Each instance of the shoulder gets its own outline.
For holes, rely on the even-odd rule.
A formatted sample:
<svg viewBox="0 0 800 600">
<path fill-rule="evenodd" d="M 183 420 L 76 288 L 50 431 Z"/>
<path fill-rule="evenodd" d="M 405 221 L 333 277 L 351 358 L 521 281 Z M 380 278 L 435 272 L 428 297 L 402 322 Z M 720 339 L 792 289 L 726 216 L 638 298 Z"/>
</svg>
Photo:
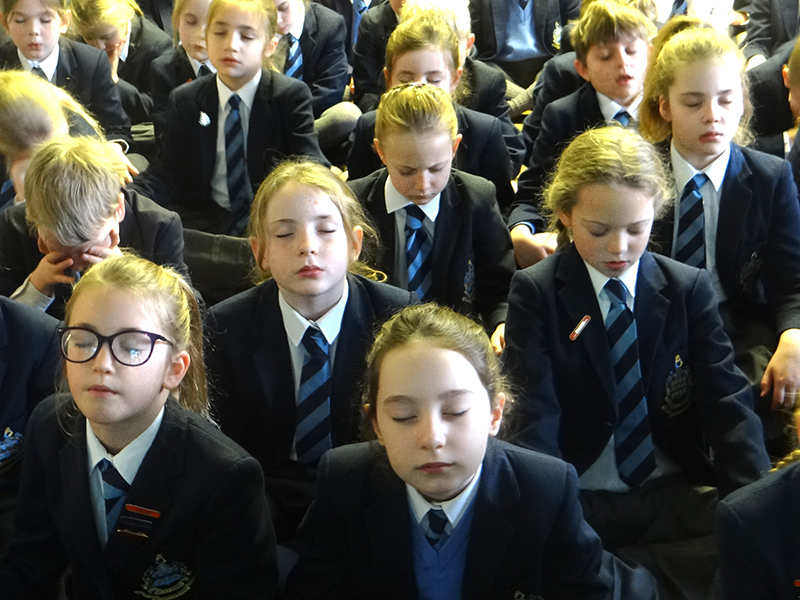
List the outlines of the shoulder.
<svg viewBox="0 0 800 600">
<path fill-rule="evenodd" d="M 13 62 L 17 62 L 17 55 L 16 51 L 17 49 L 11 38 L 0 44 L 0 60 L 6 63 Z"/>
<path fill-rule="evenodd" d="M 382 168 L 362 178 L 347 182 L 347 184 L 356 196 L 363 202 L 366 198 L 376 186 L 380 187 L 381 196 L 383 195 L 382 186 L 386 181 L 387 173 L 385 168 Z"/>
<path fill-rule="evenodd" d="M 313 15 L 317 22 L 319 28 L 331 33 L 337 32 L 344 24 L 344 18 L 335 11 L 316 2 L 312 2 L 309 6 L 308 10 Z"/>
<path fill-rule="evenodd" d="M 454 169 L 453 168 L 449 185 L 454 185 L 462 199 L 467 200 L 479 206 L 486 206 L 490 207 L 496 203 L 495 196 L 495 187 L 493 183 L 482 177 Z"/>
<path fill-rule="evenodd" d="M 350 288 L 350 299 L 355 299 L 361 297 L 366 298 L 378 314 L 384 313 L 407 306 L 413 302 L 413 293 L 383 282 L 377 282 L 355 274 L 348 274 L 348 281 Z"/>
<path fill-rule="evenodd" d="M 151 69 L 157 72 L 163 71 L 167 69 L 171 66 L 178 63 L 183 60 L 183 56 L 178 49 L 171 47 L 162 54 L 153 60 L 151 67 Z"/>
<path fill-rule="evenodd" d="M 516 482 L 522 499 L 537 497 L 536 510 L 541 507 L 541 498 L 552 498 L 558 505 L 568 492 L 568 488 L 574 487 L 577 493 L 577 479 L 573 468 L 561 459 L 517 446 L 510 443 L 490 438 L 484 465 L 488 476 L 502 471 L 502 465 L 506 463 Z"/>
<path fill-rule="evenodd" d="M 777 157 L 754 149 L 732 145 L 731 148 L 731 158 L 730 163 L 735 169 L 736 163 L 742 160 L 747 163 L 754 175 L 758 177 L 777 178 L 781 173 L 787 169 L 785 160 Z"/>
<path fill-rule="evenodd" d="M 386 461 L 385 452 L 377 441 L 372 441 L 344 445 L 330 450 L 323 458 L 320 464 L 320 471 L 330 480 L 336 480 L 337 482 L 362 480 L 366 478 L 368 473 Z M 349 487 L 344 485 L 342 489 Z"/>
<path fill-rule="evenodd" d="M 263 69 L 261 79 L 259 85 L 259 94 L 262 98 L 266 95 L 267 100 L 272 99 L 279 102 L 286 101 L 292 101 L 306 96 L 310 97 L 310 92 L 308 87 L 305 83 L 294 78 L 268 69 Z"/>
<path fill-rule="evenodd" d="M 150 230 L 153 226 L 167 222 L 176 225 L 180 225 L 180 218 L 178 214 L 161 206 L 149 198 L 140 194 L 133 190 L 123 189 L 127 206 L 126 218 L 130 217 L 140 223 L 144 231 Z"/>
<path fill-rule="evenodd" d="M 699 289 L 703 292 L 713 293 L 710 280 L 705 270 L 689 266 L 666 256 L 645 251 L 640 260 L 639 277 L 644 277 L 661 284 L 663 293 L 670 295 L 687 295 L 693 293 Z M 659 282 L 659 278 L 664 280 Z"/>
<path fill-rule="evenodd" d="M 250 330 L 253 324 L 252 317 L 262 311 L 266 302 L 274 302 L 277 309 L 277 286 L 273 280 L 269 279 L 252 288 L 248 289 L 222 301 L 210 308 L 209 313 L 218 326 L 227 327 L 239 322 Z"/>
<path fill-rule="evenodd" d="M 478 60 L 471 57 L 466 57 L 464 68 L 470 72 L 473 77 L 473 81 L 475 85 L 484 86 L 505 86 L 505 81 L 502 72 Z M 545 66 L 550 62 L 552 61 L 548 61 Z"/>
<path fill-rule="evenodd" d="M 480 130 L 474 133 L 487 134 L 493 129 L 497 129 L 499 136 L 499 120 L 494 116 L 461 106 L 457 106 L 457 113 L 464 121 L 470 129 L 475 129 Z"/>
<path fill-rule="evenodd" d="M 62 36 L 59 40 L 59 52 L 71 57 L 77 63 L 84 66 L 93 65 L 103 60 L 108 61 L 106 54 L 101 50 L 86 44 L 74 41 Z M 61 61 L 61 55 L 58 60 Z"/>
<path fill-rule="evenodd" d="M 134 17 L 134 21 L 138 20 L 141 27 L 140 48 L 147 51 L 150 54 L 160 55 L 168 49 L 173 48 L 172 39 L 163 31 L 157 26 L 149 20 L 143 17 Z"/>
<path fill-rule="evenodd" d="M 184 415 L 187 434 L 187 443 L 191 450 L 191 455 L 193 459 L 218 465 L 223 467 L 244 459 L 251 458 L 245 450 L 221 431 L 218 426 L 202 416 L 180 405 L 173 401 L 167 404 L 167 410 L 178 411 Z"/>
<path fill-rule="evenodd" d="M 1 212 L 0 213 L 0 231 L 4 231 L 4 236 L 17 234 L 18 237 L 33 237 L 25 219 L 25 203 L 20 204 L 16 204 Z"/>
<path fill-rule="evenodd" d="M 800 463 L 794 463 L 734 491 L 720 501 L 720 522 L 735 520 L 747 524 L 753 531 L 768 523 L 786 523 L 789 515 L 795 512 L 797 503 L 800 499 Z"/>
<path fill-rule="evenodd" d="M 0 295 L 0 341 L 6 335 L 12 344 L 25 345 L 30 344 L 31 338 L 50 338 L 59 326 L 59 321 L 47 314 L 28 306 Z"/>
<path fill-rule="evenodd" d="M 36 446 L 62 445 L 68 441 L 68 435 L 74 432 L 78 433 L 78 421 L 85 422 L 74 403 L 71 394 L 65 393 L 49 396 L 37 404 L 30 417 L 26 434 L 33 436 Z"/>
</svg>

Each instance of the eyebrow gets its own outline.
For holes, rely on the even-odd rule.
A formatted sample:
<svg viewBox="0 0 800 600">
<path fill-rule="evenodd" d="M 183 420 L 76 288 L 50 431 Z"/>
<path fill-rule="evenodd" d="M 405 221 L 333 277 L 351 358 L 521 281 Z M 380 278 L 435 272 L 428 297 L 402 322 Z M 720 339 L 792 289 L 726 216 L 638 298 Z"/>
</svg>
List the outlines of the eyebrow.
<svg viewBox="0 0 800 600">
<path fill-rule="evenodd" d="M 290 218 L 283 219 L 278 219 L 271 222 L 270 224 L 292 224 L 300 221 L 299 220 Z M 321 215 L 313 217 L 313 221 L 317 222 L 324 221 L 335 218 L 335 215 L 332 214 L 328 215 Z"/>
<path fill-rule="evenodd" d="M 583 223 L 590 224 L 599 225 L 607 227 L 611 227 L 611 225 L 607 223 L 601 221 L 597 221 L 585 219 L 583 219 Z M 644 224 L 652 220 L 648 218 L 635 222 L 626 224 L 625 227 L 629 227 Z"/>
<path fill-rule="evenodd" d="M 397 404 L 415 404 L 419 401 L 411 396 L 400 394 L 389 396 L 381 400 L 383 402 Z M 446 401 L 472 393 L 472 390 L 462 389 L 451 389 L 453 390 L 448 390 L 438 395 L 436 399 Z"/>
</svg>

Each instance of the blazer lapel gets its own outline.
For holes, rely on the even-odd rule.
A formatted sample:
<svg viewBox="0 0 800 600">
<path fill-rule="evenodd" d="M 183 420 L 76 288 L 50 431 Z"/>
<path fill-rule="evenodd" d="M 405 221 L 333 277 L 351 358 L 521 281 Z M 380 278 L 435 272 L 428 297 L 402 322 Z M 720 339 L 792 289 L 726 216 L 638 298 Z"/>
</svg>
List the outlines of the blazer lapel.
<svg viewBox="0 0 800 600">
<path fill-rule="evenodd" d="M 736 283 L 738 276 L 736 272 L 736 252 L 739 241 L 742 237 L 742 230 L 747 222 L 746 215 L 750 213 L 750 205 L 753 200 L 753 191 L 750 186 L 751 170 L 746 162 L 740 149 L 735 145 L 731 145 L 731 153 L 722 188 L 719 194 L 720 199 L 716 246 L 716 266 L 719 277 L 725 289 L 737 289 Z"/>
<path fill-rule="evenodd" d="M 132 57 L 135 53 L 140 43 L 143 27 L 142 19 L 135 17 L 131 19 L 129 40 L 128 59 L 124 61 L 119 61 L 118 68 L 118 74 L 121 79 L 126 79 L 132 68 Z"/>
<path fill-rule="evenodd" d="M 441 193 L 439 212 L 436 219 L 431 268 L 433 276 L 432 295 L 439 298 L 443 298 L 447 296 L 448 271 L 455 249 L 456 242 L 461 238 L 462 218 L 457 212 L 462 200 L 456 190 L 456 185 L 451 173 L 448 183 Z"/>
<path fill-rule="evenodd" d="M 10 352 L 14 352 L 18 350 L 9 346 L 4 317 L 4 313 L 2 309 L 2 305 L 0 305 L 0 390 L 2 389 L 8 362 L 7 358 Z"/>
<path fill-rule="evenodd" d="M 453 166 L 454 168 L 461 169 L 463 164 L 465 164 L 465 158 L 469 153 L 469 140 L 470 142 L 469 126 L 462 107 L 456 104 L 456 110 L 458 125 L 458 133 L 462 135 L 462 138 L 457 151 Z"/>
<path fill-rule="evenodd" d="M 662 347 L 661 340 L 664 326 L 671 302 L 659 292 L 668 284 L 657 265 L 652 255 L 645 251 L 640 260 L 639 271 L 637 280 L 634 307 L 634 311 L 636 319 L 638 347 L 643 383 L 648 397 L 652 395 L 649 389 L 650 374 L 652 371 L 656 348 Z"/>
<path fill-rule="evenodd" d="M 63 38 L 59 40 L 59 56 L 55 74 L 55 85 L 64 89 L 80 100 L 80 96 L 78 93 L 79 82 L 73 77 L 73 73 L 77 70 L 77 65 L 71 48 L 68 42 Z"/>
<path fill-rule="evenodd" d="M 387 214 L 385 199 L 385 186 L 388 175 L 387 170 L 383 167 L 374 182 L 365 201 L 364 205 L 378 230 L 381 247 L 379 254 L 377 268 L 387 274 L 389 284 L 397 285 L 393 256 L 397 238 L 394 214 Z"/>
<path fill-rule="evenodd" d="M 200 155 L 200 165 L 203 178 L 207 186 L 210 186 L 216 162 L 216 154 L 217 134 L 219 115 L 219 97 L 216 84 L 216 77 L 210 77 L 200 83 L 202 87 L 199 91 L 197 99 L 198 111 L 195 122 L 195 126 L 198 130 L 198 148 Z M 208 124 L 204 126 L 200 124 L 200 113 L 204 113 L 208 118 Z"/>
</svg>

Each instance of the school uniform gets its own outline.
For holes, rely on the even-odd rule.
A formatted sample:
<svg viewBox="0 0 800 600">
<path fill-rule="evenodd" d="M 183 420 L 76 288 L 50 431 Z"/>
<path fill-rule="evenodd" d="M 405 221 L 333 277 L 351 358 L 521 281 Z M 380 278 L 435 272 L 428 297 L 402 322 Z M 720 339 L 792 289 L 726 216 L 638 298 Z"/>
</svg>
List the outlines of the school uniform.
<svg viewBox="0 0 800 600">
<path fill-rule="evenodd" d="M 363 14 L 358 32 L 358 38 L 354 47 L 353 68 L 354 102 L 363 113 L 377 109 L 381 93 L 381 89 L 385 89 L 385 81 L 381 87 L 385 62 L 385 51 L 388 40 L 398 23 L 398 17 L 394 12 L 390 3 L 387 1 L 376 5 L 374 2 L 367 11 Z"/>
<path fill-rule="evenodd" d="M 353 47 L 352 43 L 353 29 L 353 12 L 354 12 L 352 0 L 312 0 L 315 2 L 337 13 L 344 19 L 345 25 L 345 49 L 348 63 L 352 68 L 353 60 Z M 376 5 L 380 0 L 375 0 Z M 373 4 L 371 2 L 367 9 Z"/>
<path fill-rule="evenodd" d="M 125 197 L 125 216 L 119 225 L 119 247 L 133 249 L 140 256 L 159 264 L 173 267 L 186 276 L 188 272 L 183 260 L 183 229 L 178 215 L 159 206 L 149 199 L 131 190 L 122 190 Z M 42 260 L 43 256 L 38 246 L 36 233 L 32 231 L 25 219 L 25 203 L 10 208 L 0 214 L 0 294 L 10 296 L 21 286 Z M 71 294 L 72 286 L 67 284 L 57 284 L 54 291 L 54 299 L 47 309 L 47 313 L 62 319 L 66 302 Z"/>
<path fill-rule="evenodd" d="M 463 314 L 481 318 L 486 329 L 491 332 L 504 321 L 507 310 L 506 300 L 509 283 L 515 269 L 511 240 L 494 198 L 494 186 L 488 180 L 453 169 L 448 183 L 441 192 L 439 210 L 436 220 L 431 259 L 432 284 L 430 290 L 430 297 L 440 304 L 449 306 Z M 367 211 L 377 228 L 383 247 L 377 262 L 377 268 L 388 275 L 388 283 L 405 287 L 406 274 L 396 272 L 394 257 L 397 237 L 396 216 L 386 212 L 386 188 L 388 172 L 383 169 L 361 179 L 347 182 L 351 189 Z"/>
<path fill-rule="evenodd" d="M 718 505 L 718 531 L 721 566 L 720 580 L 723 600 L 796 600 L 798 596 L 797 581 L 800 574 L 800 558 L 796 533 L 800 527 L 796 508 L 800 497 L 800 464 L 793 463 L 733 493 Z"/>
<path fill-rule="evenodd" d="M 61 36 L 58 43 L 59 49 L 58 65 L 52 83 L 67 91 L 87 109 L 98 121 L 103 128 L 107 138 L 111 140 L 122 140 L 128 144 L 132 143 L 130 128 L 130 121 L 122 106 L 119 91 L 112 80 L 108 57 L 103 51 L 79 42 L 75 42 Z M 10 40 L 0 47 L 0 69 L 22 69 L 16 46 Z"/>
<path fill-rule="evenodd" d="M 151 63 L 150 73 L 153 107 L 151 114 L 156 136 L 164 132 L 168 127 L 169 97 L 171 92 L 180 85 L 194 80 L 198 77 L 183 47 L 169 49 Z"/>
<path fill-rule="evenodd" d="M 783 83 L 782 68 L 788 61 L 794 46 L 794 39 L 781 47 L 765 62 L 747 71 L 747 75 L 753 114 L 751 127 L 756 137 L 756 149 L 784 158 L 784 132 L 793 127 L 794 119 L 789 103 L 789 91 Z"/>
<path fill-rule="evenodd" d="M 171 38 L 149 20 L 136 16 L 130 20 L 130 29 L 127 59 L 118 61 L 118 86 L 124 110 L 134 124 L 151 121 L 151 114 L 153 110 L 151 68 L 152 62 L 173 47 Z"/>
<path fill-rule="evenodd" d="M 138 3 L 145 17 L 155 24 L 169 36 L 172 36 L 172 22 L 173 0 L 140 0 Z"/>
<path fill-rule="evenodd" d="M 232 224 L 233 213 L 213 200 L 211 186 L 216 164 L 219 99 L 216 77 L 204 77 L 177 88 L 170 98 L 167 128 L 159 140 L 159 153 L 155 161 L 129 186 L 151 197 L 158 203 L 179 213 L 185 227 L 213 233 L 227 233 Z M 263 180 L 279 162 L 292 155 L 303 155 L 329 166 L 319 147 L 313 125 L 310 91 L 303 82 L 263 69 L 250 113 L 246 150 L 248 179 L 254 195 Z"/>
<path fill-rule="evenodd" d="M 573 469 L 560 461 L 490 438 L 473 506 L 471 527 L 463 572 L 463 599 L 517 598 L 608 598 L 608 589 L 600 576 L 601 546 L 598 538 L 583 520 L 577 498 L 577 483 Z M 325 455 L 320 464 L 315 499 L 298 533 L 300 559 L 287 581 L 286 598 L 419 598 L 419 586 L 415 574 L 413 541 L 417 525 L 412 523 L 405 483 L 390 469 L 385 454 L 374 441 L 337 448 Z"/>
<path fill-rule="evenodd" d="M 269 280 L 216 305 L 210 310 L 209 325 L 211 344 L 209 367 L 217 394 L 214 408 L 222 430 L 260 461 L 265 474 L 267 494 L 280 510 L 275 516 L 285 521 L 281 537 L 292 536 L 311 499 L 314 471 L 291 458 L 297 425 L 296 392 L 288 339 L 279 304 L 278 288 L 274 280 Z M 359 388 L 366 364 L 365 357 L 373 341 L 376 325 L 416 299 L 410 292 L 348 274 L 348 296 L 335 349 L 330 400 L 331 422 L 331 440 L 334 447 L 358 441 L 362 412 L 359 408 Z"/>
<path fill-rule="evenodd" d="M 167 401 L 160 426 L 128 490 L 125 507 L 103 547 L 91 503 L 86 419 L 73 408 L 71 395 L 52 396 L 35 409 L 27 430 L 22 482 L 11 548 L 0 571 L 4 592 L 10 598 L 47 598 L 43 591 L 71 565 L 68 585 L 71 597 L 108 599 L 160 597 L 172 586 L 172 598 L 276 598 L 275 540 L 262 490 L 263 482 L 258 463 L 204 418 L 178 405 L 172 398 Z"/>
<path fill-rule="evenodd" d="M 744 54 L 747 59 L 756 54 L 761 54 L 768 59 L 778 47 L 798 35 L 798 3 L 793 0 L 753 0 L 750 6 L 749 16 L 746 26 L 746 43 L 743 49 Z"/>
</svg>

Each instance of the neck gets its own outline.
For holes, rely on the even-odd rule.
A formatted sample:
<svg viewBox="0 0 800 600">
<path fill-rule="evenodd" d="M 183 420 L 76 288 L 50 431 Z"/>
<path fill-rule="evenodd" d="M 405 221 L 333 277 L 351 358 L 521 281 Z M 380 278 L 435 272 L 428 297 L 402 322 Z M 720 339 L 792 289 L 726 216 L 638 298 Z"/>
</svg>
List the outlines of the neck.
<svg viewBox="0 0 800 600">
<path fill-rule="evenodd" d="M 344 289 L 343 281 L 341 285 L 323 294 L 309 296 L 294 294 L 282 288 L 281 293 L 288 304 L 298 313 L 306 319 L 310 321 L 315 321 L 322 317 L 329 311 L 341 300 Z"/>
</svg>

